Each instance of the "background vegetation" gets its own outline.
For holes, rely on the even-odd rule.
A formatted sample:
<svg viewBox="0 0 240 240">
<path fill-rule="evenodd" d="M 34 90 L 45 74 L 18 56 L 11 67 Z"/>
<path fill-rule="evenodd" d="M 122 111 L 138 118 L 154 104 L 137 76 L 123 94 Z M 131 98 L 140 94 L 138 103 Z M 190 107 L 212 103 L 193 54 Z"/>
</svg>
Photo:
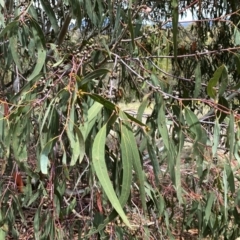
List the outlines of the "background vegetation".
<svg viewBox="0 0 240 240">
<path fill-rule="evenodd" d="M 240 58 L 239 52 L 240 38 L 239 24 L 240 5 L 234 0 L 159 1 L 61 0 L 8 1 L 0 0 L 0 79 L 1 83 L 0 140 L 1 175 L 0 184 L 0 239 L 15 239 L 181 239 L 185 238 L 236 239 L 240 234 L 239 221 L 240 193 L 238 189 L 240 154 L 239 102 Z M 190 11 L 197 19 L 186 28 L 177 22 Z M 119 103 L 138 101 L 138 108 L 124 110 Z"/>
</svg>

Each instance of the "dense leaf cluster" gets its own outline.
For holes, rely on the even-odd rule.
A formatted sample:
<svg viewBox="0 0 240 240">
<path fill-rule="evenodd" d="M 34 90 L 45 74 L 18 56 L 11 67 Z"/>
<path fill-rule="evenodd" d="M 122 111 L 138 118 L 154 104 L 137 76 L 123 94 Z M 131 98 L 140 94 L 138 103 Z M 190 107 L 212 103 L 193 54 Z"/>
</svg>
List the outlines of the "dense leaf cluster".
<svg viewBox="0 0 240 240">
<path fill-rule="evenodd" d="M 0 1 L 0 77 L 1 81 L 0 142 L 1 173 L 0 188 L 0 239 L 10 236 L 19 239 L 24 232 L 37 239 L 72 239 L 76 236 L 111 238 L 128 239 L 133 236 L 139 238 L 173 239 L 192 236 L 233 239 L 239 236 L 239 209 L 238 172 L 240 159 L 239 150 L 239 125 L 238 121 L 240 60 L 239 49 L 240 42 L 239 19 L 240 5 L 235 1 L 207 1 L 145 1 L 53 0 L 17 1 Z M 195 20 L 186 28 L 179 21 L 190 10 Z M 120 103 L 138 101 L 133 109 L 123 110 Z M 118 224 L 117 217 L 123 222 L 124 226 Z"/>
</svg>

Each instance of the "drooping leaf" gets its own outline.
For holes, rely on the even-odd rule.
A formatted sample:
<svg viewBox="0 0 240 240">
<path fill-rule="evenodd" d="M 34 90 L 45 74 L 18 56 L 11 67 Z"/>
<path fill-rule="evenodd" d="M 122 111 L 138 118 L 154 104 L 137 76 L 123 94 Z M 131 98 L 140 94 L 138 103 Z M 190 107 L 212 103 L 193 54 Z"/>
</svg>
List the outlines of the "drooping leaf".
<svg viewBox="0 0 240 240">
<path fill-rule="evenodd" d="M 134 49 L 135 47 L 134 36 L 135 38 L 134 34 L 132 22 L 132 11 L 130 7 L 128 10 L 128 27 L 130 34 L 131 38 L 132 48 Z"/>
<path fill-rule="evenodd" d="M 102 69 L 98 69 L 93 71 L 85 76 L 84 77 L 83 79 L 78 78 L 79 86 L 80 87 L 95 79 L 107 74 L 108 72 L 109 74 L 109 70 L 107 69 L 106 69 L 100 68 Z"/>
<path fill-rule="evenodd" d="M 132 179 L 132 162 L 133 156 L 132 151 L 129 147 L 131 144 L 129 135 L 133 134 L 132 131 L 131 127 L 128 121 L 128 119 L 124 112 L 120 111 L 119 115 L 122 119 L 121 126 L 121 155 L 123 172 L 122 179 L 120 201 L 121 206 L 125 205 L 129 197 L 131 189 Z"/>
<path fill-rule="evenodd" d="M 14 35 L 10 37 L 9 42 L 12 56 L 15 63 L 19 71 L 22 73 L 22 66 L 21 62 L 22 63 L 19 57 L 19 56 L 17 48 L 18 44 L 17 35 Z"/>
<path fill-rule="evenodd" d="M 167 127 L 166 123 L 165 108 L 165 104 L 163 104 L 165 103 L 161 104 L 158 114 L 158 120 L 157 118 L 158 123 L 158 127 L 159 133 L 160 133 L 163 140 L 164 145 L 169 151 L 169 136 Z"/>
<path fill-rule="evenodd" d="M 236 53 L 234 56 L 235 63 L 238 75 L 240 75 L 240 55 Z"/>
<path fill-rule="evenodd" d="M 216 87 L 222 75 L 222 73 L 225 67 L 224 65 L 221 65 L 214 73 L 213 77 L 209 80 L 209 82 L 207 86 L 207 93 L 211 98 L 215 98 L 216 96 L 216 91 L 215 87 Z"/>
<path fill-rule="evenodd" d="M 229 123 L 227 131 L 227 139 L 229 146 L 229 160 L 231 161 L 233 156 L 234 150 L 234 145 L 235 141 L 233 140 L 235 140 L 233 136 L 235 135 L 234 130 L 234 116 L 232 112 L 230 115 Z"/>
<path fill-rule="evenodd" d="M 19 21 L 13 21 L 11 22 L 2 30 L 0 34 L 0 38 L 4 36 L 8 31 L 13 32 L 17 30 L 17 27 L 19 23 L 17 22 Z"/>
<path fill-rule="evenodd" d="M 218 109 L 216 113 L 216 115 L 219 120 L 218 119 L 219 123 L 220 125 L 223 122 L 227 115 L 226 110 L 229 109 L 229 104 L 227 100 L 222 96 L 221 96 L 218 101 Z"/>
<path fill-rule="evenodd" d="M 201 163 L 203 158 L 204 146 L 206 145 L 207 139 L 207 135 L 206 131 L 202 128 L 200 123 L 196 115 L 190 110 L 186 108 L 185 109 L 185 113 L 186 121 L 189 127 L 190 132 L 193 134 L 194 141 L 193 146 L 193 153 L 198 160 L 199 158 L 199 161 L 197 161 L 199 165 L 199 172 L 201 167 L 202 169 Z"/>
<path fill-rule="evenodd" d="M 52 140 L 50 140 L 44 147 L 41 152 L 40 157 L 40 169 L 43 174 L 48 174 L 49 159 L 49 155 L 52 149 Z"/>
<path fill-rule="evenodd" d="M 225 65 L 224 64 L 221 77 L 219 87 L 219 96 L 222 96 L 224 93 L 228 85 L 229 80 L 228 79 L 228 74 L 229 76 L 227 69 Z"/>
<path fill-rule="evenodd" d="M 214 125 L 213 136 L 213 141 L 212 152 L 213 156 L 215 156 L 217 152 L 219 143 L 220 135 L 220 128 L 219 123 L 217 118 Z"/>
<path fill-rule="evenodd" d="M 178 20 L 179 16 L 178 7 L 178 0 L 172 0 L 172 19 L 173 35 L 173 42 L 174 56 L 176 61 L 177 53 L 178 45 L 177 41 L 178 37 Z"/>
<path fill-rule="evenodd" d="M 234 28 L 234 35 L 233 33 L 234 38 L 234 42 L 236 46 L 239 46 L 240 44 L 240 32 L 237 26 Z"/>
<path fill-rule="evenodd" d="M 148 100 L 151 93 L 148 94 L 143 97 L 143 100 L 138 109 L 137 116 L 137 120 L 142 121 L 143 114 L 149 102 L 149 100 Z"/>
<path fill-rule="evenodd" d="M 201 91 L 202 87 L 202 79 L 201 66 L 201 62 L 200 60 L 197 64 L 197 65 L 195 69 L 195 83 L 194 94 L 194 98 L 197 98 L 199 95 Z"/>
<path fill-rule="evenodd" d="M 232 193 L 235 193 L 235 185 L 234 178 L 234 174 L 232 170 L 231 165 L 228 163 L 227 162 L 224 166 L 224 168 L 226 173 L 228 184 Z"/>
<path fill-rule="evenodd" d="M 97 102 L 94 102 L 94 103 L 90 108 L 88 111 L 87 116 L 87 120 L 83 123 L 85 124 L 81 124 L 79 128 L 82 133 L 84 140 L 86 140 L 92 128 L 96 122 L 97 120 L 97 116 L 102 109 L 103 107 L 103 105 Z"/>
<path fill-rule="evenodd" d="M 106 130 L 107 126 L 105 124 L 100 130 L 97 135 L 94 141 L 92 151 L 92 159 L 94 168 L 99 181 L 109 200 L 112 205 L 122 219 L 125 224 L 130 228 L 131 228 L 130 224 L 126 216 L 118 199 L 114 190 L 108 174 L 108 172 L 105 160 L 105 150 L 106 134 Z"/>
<path fill-rule="evenodd" d="M 216 196 L 215 195 L 212 191 L 208 196 L 207 203 L 205 211 L 205 216 L 204 220 L 205 220 L 207 224 L 208 222 L 211 214 L 213 203 L 214 201 Z"/>
<path fill-rule="evenodd" d="M 155 145 L 157 144 L 153 144 L 151 139 L 150 136 L 147 136 L 147 147 L 150 160 L 151 160 L 151 164 L 152 164 L 155 177 L 155 181 L 157 186 L 159 186 L 160 182 L 159 183 L 160 171 L 158 159 L 156 153 L 156 147 Z"/>
<path fill-rule="evenodd" d="M 58 22 L 53 9 L 51 6 L 50 2 L 45 0 L 41 0 L 41 4 L 44 10 L 44 11 L 48 17 L 48 18 L 55 33 L 56 34 L 58 34 L 59 30 Z"/>
</svg>

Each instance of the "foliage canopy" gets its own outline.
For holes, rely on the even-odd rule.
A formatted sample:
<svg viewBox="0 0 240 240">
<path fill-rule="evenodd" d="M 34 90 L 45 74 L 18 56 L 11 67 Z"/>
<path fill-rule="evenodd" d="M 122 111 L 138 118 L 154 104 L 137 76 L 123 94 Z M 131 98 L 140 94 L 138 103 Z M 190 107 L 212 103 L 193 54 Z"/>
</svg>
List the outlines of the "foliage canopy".
<svg viewBox="0 0 240 240">
<path fill-rule="evenodd" d="M 238 214 L 240 193 L 238 189 L 240 155 L 239 150 L 239 137 L 240 35 L 239 22 L 240 4 L 233 0 L 171 1 L 49 0 L 21 1 L 15 0 L 0 1 L 0 79 L 1 83 L 0 140 L 1 173 L 0 190 L 0 239 L 7 237 L 19 238 L 28 222 L 32 222 L 33 234 L 36 239 L 70 239 L 76 236 L 126 238 L 131 236 L 164 239 L 196 235 L 203 237 L 234 239 L 240 235 Z M 120 103 L 139 101 L 138 108 L 132 111 L 123 110 Z M 195 20 L 186 27 L 179 21 L 190 11 Z M 116 223 L 119 216 L 125 226 Z M 26 179 L 23 187 L 21 181 L 24 174 Z M 31 221 L 27 216 L 26 212 L 31 212 Z M 22 228 L 17 225 L 20 219 Z M 18 190 L 14 186 L 17 182 Z"/>
</svg>

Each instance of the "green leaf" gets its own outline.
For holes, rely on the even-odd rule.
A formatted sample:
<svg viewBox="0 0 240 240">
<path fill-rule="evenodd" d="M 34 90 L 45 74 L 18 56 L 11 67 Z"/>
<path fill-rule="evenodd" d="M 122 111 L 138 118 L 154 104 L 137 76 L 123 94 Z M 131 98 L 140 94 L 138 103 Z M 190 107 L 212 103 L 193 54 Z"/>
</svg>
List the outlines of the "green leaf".
<svg viewBox="0 0 240 240">
<path fill-rule="evenodd" d="M 19 21 L 13 21 L 11 22 L 2 30 L 0 34 L 0 38 L 4 37 L 4 36 L 7 32 L 11 30 L 11 32 L 15 32 L 17 29 L 19 23 L 17 22 Z"/>
<path fill-rule="evenodd" d="M 240 54 L 235 53 L 234 56 L 235 63 L 237 70 L 238 75 L 240 75 Z"/>
<path fill-rule="evenodd" d="M 234 156 L 237 160 L 239 165 L 240 165 L 240 150 L 239 152 L 240 146 L 240 128 L 238 125 L 237 131 L 235 137 L 236 138 L 235 143 L 233 138 L 232 136 L 232 141 L 234 141 L 230 143 L 230 139 L 231 141 L 230 137 L 233 135 L 229 134 L 232 132 L 232 128 L 231 131 L 229 127 L 228 129 L 227 134 L 228 139 L 227 137 L 227 142 L 228 140 L 229 144 L 234 144 Z M 231 154 L 230 156 L 230 161 L 231 159 Z"/>
<path fill-rule="evenodd" d="M 53 140 L 55 139 L 51 139 L 51 140 L 47 142 L 47 143 L 42 150 L 40 154 L 40 169 L 43 174 L 47 174 L 48 173 L 49 157 L 48 157 L 52 149 Z"/>
<path fill-rule="evenodd" d="M 94 26 L 97 27 L 98 25 L 99 20 L 93 6 L 92 1 L 83 1 L 85 2 L 85 6 L 86 8 L 87 14 Z"/>
<path fill-rule="evenodd" d="M 229 109 L 229 104 L 227 100 L 222 96 L 221 96 L 218 101 L 218 109 L 216 113 L 217 118 L 219 119 L 219 123 L 222 123 L 228 114 L 226 112 L 227 109 Z"/>
<path fill-rule="evenodd" d="M 92 153 L 93 165 L 97 176 L 102 186 L 102 187 L 106 194 L 110 202 L 119 215 L 122 219 L 125 224 L 130 228 L 131 228 L 130 224 L 128 220 L 116 195 L 111 182 L 109 176 L 105 160 L 105 152 L 106 132 L 106 125 L 104 125 L 97 134 L 93 144 Z"/>
<path fill-rule="evenodd" d="M 178 7 L 178 0 L 172 0 L 172 17 L 173 33 L 173 41 L 174 57 L 176 61 L 177 56 L 178 42 L 177 44 L 178 34 L 178 20 L 179 16 Z"/>
<path fill-rule="evenodd" d="M 161 135 L 165 148 L 169 150 L 170 146 L 169 148 L 169 136 L 167 127 L 166 123 L 165 108 L 165 104 L 163 104 L 165 103 L 161 104 L 158 114 L 158 120 L 157 118 L 158 126 L 158 130 Z"/>
<path fill-rule="evenodd" d="M 228 202 L 228 183 L 226 171 L 224 168 L 223 174 L 223 178 L 224 194 L 224 211 L 225 219 L 229 218 L 228 217 L 228 207 L 229 209 Z"/>
<path fill-rule="evenodd" d="M 76 163 L 78 159 L 80 163 L 81 162 L 84 156 L 85 152 L 85 144 L 83 136 L 80 130 L 75 126 L 74 127 L 75 132 L 69 129 L 69 127 L 68 126 L 66 130 L 68 138 L 70 142 L 71 152 L 71 159 L 70 166 L 74 166 Z"/>
<path fill-rule="evenodd" d="M 107 69 L 97 69 L 93 71 L 88 74 L 82 79 L 80 77 L 76 78 L 78 79 L 78 83 L 79 87 L 81 87 L 91 81 L 104 75 L 105 76 L 108 72 L 109 74 L 109 70 Z"/>
<path fill-rule="evenodd" d="M 201 138 L 202 131 L 201 130 L 201 126 L 199 121 L 197 117 L 192 111 L 187 108 L 185 108 L 185 113 L 186 121 L 189 126 L 190 131 L 194 133 L 195 137 L 195 140 L 197 140 Z"/>
<path fill-rule="evenodd" d="M 220 81 L 219 90 L 219 96 L 222 96 L 224 93 L 228 85 L 229 80 L 228 77 L 228 72 L 226 67 L 224 64 L 223 69 Z"/>
<path fill-rule="evenodd" d="M 40 72 L 41 71 L 44 64 L 45 64 L 46 54 L 46 50 L 44 48 L 40 47 L 38 47 L 37 54 L 37 61 L 35 65 L 34 69 L 30 76 L 28 77 L 28 81 L 30 81 L 34 79 Z"/>
<path fill-rule="evenodd" d="M 234 150 L 234 137 L 232 136 L 235 136 L 234 129 L 234 116 L 232 112 L 230 115 L 229 123 L 227 131 L 227 140 L 229 144 L 229 160 L 231 161 L 233 156 Z"/>
<path fill-rule="evenodd" d="M 130 7 L 128 10 L 128 27 L 130 34 L 132 46 L 133 50 L 135 47 L 134 36 L 135 38 L 134 34 L 132 22 L 132 11 Z"/>
<path fill-rule="evenodd" d="M 205 211 L 205 216 L 204 218 L 206 222 L 206 224 L 208 223 L 211 213 L 212 206 L 215 199 L 215 193 L 211 192 L 208 197 L 207 202 L 206 208 Z"/>
<path fill-rule="evenodd" d="M 220 135 L 220 126 L 217 118 L 214 125 L 213 136 L 213 140 L 212 153 L 214 157 L 216 155 L 219 143 Z"/>
<path fill-rule="evenodd" d="M 224 167 L 226 174 L 228 182 L 230 189 L 233 194 L 235 193 L 235 188 L 234 175 L 230 164 L 228 163 L 227 162 L 224 166 Z"/>
<path fill-rule="evenodd" d="M 202 81 L 201 66 L 201 61 L 198 61 L 195 71 L 195 83 L 194 94 L 194 98 L 197 98 L 201 92 L 202 86 L 201 87 Z"/>
<path fill-rule="evenodd" d="M 143 98 L 143 100 L 138 109 L 137 115 L 136 119 L 137 117 L 137 120 L 142 121 L 143 114 L 149 102 L 149 96 L 152 94 L 150 93 L 148 94 L 146 94 Z"/>
<path fill-rule="evenodd" d="M 12 56 L 15 63 L 18 68 L 18 69 L 22 74 L 22 67 L 20 58 L 19 58 L 17 46 L 18 46 L 17 35 L 12 35 L 14 36 L 11 36 L 9 40 L 9 44 L 11 51 Z"/>
<path fill-rule="evenodd" d="M 155 177 L 155 181 L 158 186 L 160 185 L 159 180 L 160 175 L 160 171 L 158 159 L 156 153 L 156 144 L 153 144 L 151 139 L 150 136 L 147 136 L 147 148 L 149 156 L 150 157 L 151 163 L 153 167 Z"/>
<path fill-rule="evenodd" d="M 211 98 L 215 99 L 216 95 L 216 90 L 215 88 L 221 77 L 224 69 L 226 67 L 223 65 L 221 66 L 215 71 L 213 76 L 209 81 L 208 85 L 207 86 L 207 93 Z"/>
<path fill-rule="evenodd" d="M 181 159 L 182 151 L 184 143 L 184 135 L 182 131 L 179 131 L 178 136 L 179 140 L 178 153 L 176 158 L 176 162 L 174 167 L 175 177 L 174 175 L 175 180 L 175 184 L 177 195 L 178 200 L 181 205 L 183 203 L 182 194 L 182 189 L 181 180 L 182 182 L 181 173 Z"/>
<path fill-rule="evenodd" d="M 234 41 L 234 42 L 236 46 L 240 45 L 240 32 L 237 26 L 234 28 L 234 35 L 233 33 Z"/>
<path fill-rule="evenodd" d="M 49 1 L 45 0 L 41 0 L 41 4 L 44 10 L 44 11 L 48 17 L 48 18 L 55 33 L 56 34 L 58 34 L 59 30 L 58 22 L 57 20 L 54 12 Z"/>
<path fill-rule="evenodd" d="M 201 159 L 203 158 L 204 146 L 206 145 L 207 139 L 207 135 L 206 131 L 202 128 L 200 123 L 196 115 L 190 110 L 186 108 L 185 109 L 185 113 L 186 121 L 189 127 L 189 129 L 193 134 L 194 141 L 193 148 L 193 152 L 196 158 L 200 160 L 196 162 L 199 164 L 199 169 L 202 168 L 201 163 Z"/>
<path fill-rule="evenodd" d="M 87 121 L 85 121 L 83 125 L 82 123 L 81 126 L 79 128 L 83 136 L 84 140 L 86 140 L 95 123 L 96 123 L 98 114 L 99 114 L 103 107 L 103 105 L 98 102 L 94 102 L 94 103 L 90 108 L 88 111 L 87 116 Z"/>
<path fill-rule="evenodd" d="M 100 103 L 106 108 L 112 111 L 114 111 L 119 112 L 120 108 L 116 105 L 108 100 L 107 100 L 101 96 L 97 94 L 88 94 L 91 98 Z M 126 113 L 125 113 L 128 118 L 133 122 L 134 122 L 138 125 L 143 126 L 145 126 L 145 124 L 133 117 L 130 114 Z M 87 94 L 86 92 L 85 94 Z"/>
<path fill-rule="evenodd" d="M 125 205 L 129 197 L 131 189 L 132 179 L 132 162 L 133 156 L 131 148 L 129 146 L 131 145 L 130 138 L 129 136 L 133 134 L 132 131 L 131 126 L 128 121 L 128 119 L 125 113 L 121 111 L 120 111 L 119 115 L 122 119 L 123 120 L 120 124 L 121 128 L 121 155 L 123 172 L 122 179 L 122 184 L 120 199 L 119 199 L 121 206 Z"/>
</svg>

